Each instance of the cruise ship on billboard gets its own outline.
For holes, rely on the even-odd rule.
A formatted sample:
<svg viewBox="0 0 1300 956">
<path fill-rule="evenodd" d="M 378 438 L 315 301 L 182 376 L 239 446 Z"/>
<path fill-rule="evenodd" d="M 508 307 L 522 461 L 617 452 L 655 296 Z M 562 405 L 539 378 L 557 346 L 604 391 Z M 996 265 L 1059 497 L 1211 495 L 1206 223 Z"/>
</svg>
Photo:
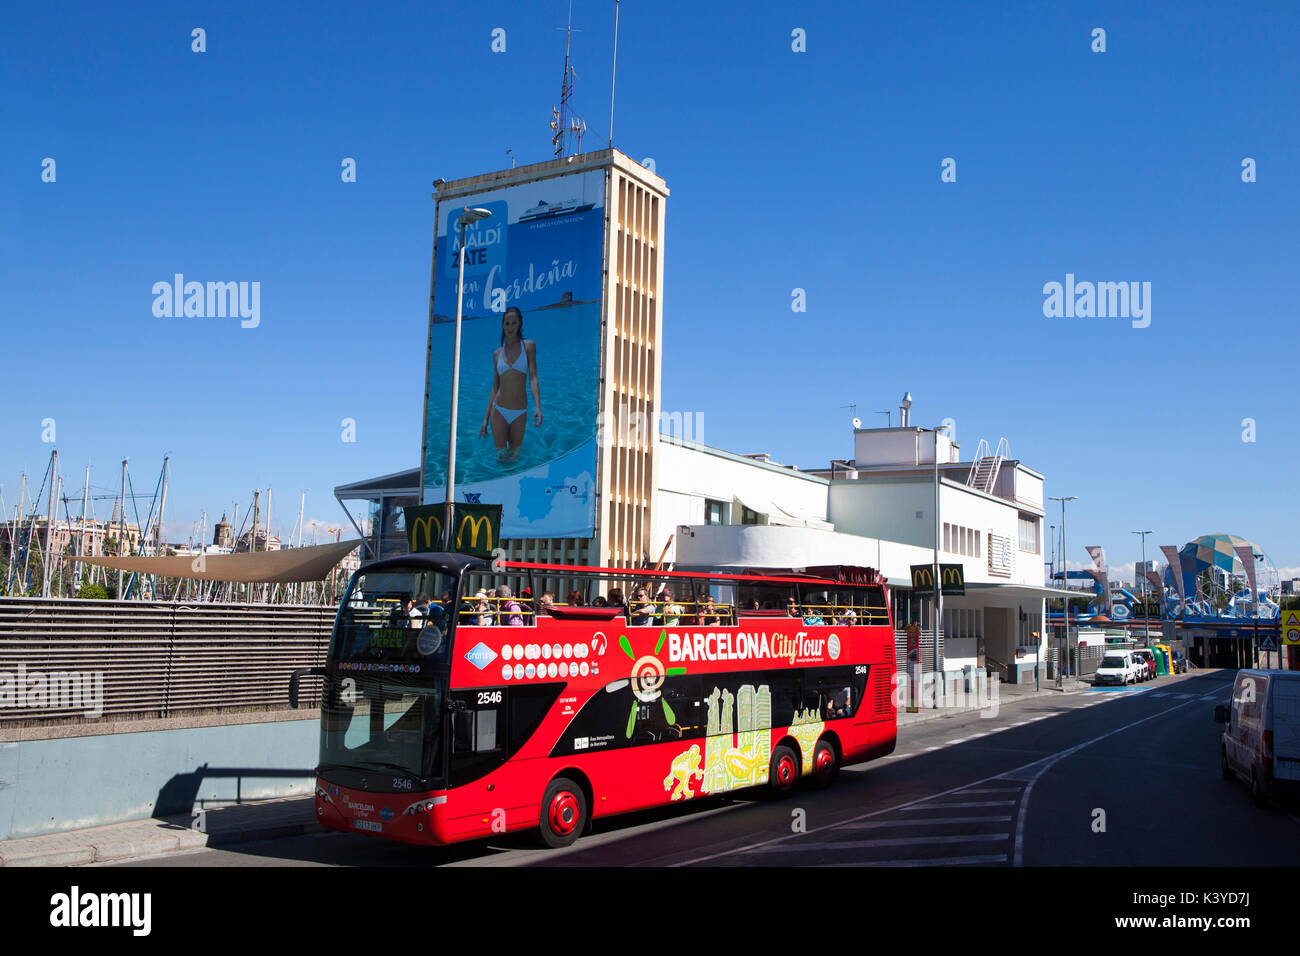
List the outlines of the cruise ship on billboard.
<svg viewBox="0 0 1300 956">
<path fill-rule="evenodd" d="M 594 201 L 584 203 L 574 198 L 560 203 L 549 204 L 543 200 L 539 200 L 538 205 L 527 210 L 520 216 L 519 221 L 524 222 L 556 217 L 591 210 L 595 205 Z"/>
</svg>

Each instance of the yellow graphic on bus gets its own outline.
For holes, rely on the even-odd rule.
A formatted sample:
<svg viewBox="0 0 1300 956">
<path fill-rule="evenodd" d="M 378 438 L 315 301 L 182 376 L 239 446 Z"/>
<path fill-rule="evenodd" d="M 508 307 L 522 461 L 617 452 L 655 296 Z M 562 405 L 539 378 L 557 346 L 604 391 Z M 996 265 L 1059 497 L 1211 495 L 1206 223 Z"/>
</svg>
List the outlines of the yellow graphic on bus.
<svg viewBox="0 0 1300 956">
<path fill-rule="evenodd" d="M 707 733 L 702 763 L 698 744 L 674 757 L 663 788 L 672 794 L 671 800 L 691 799 L 696 794 L 689 788 L 692 777 L 700 780 L 699 793 L 703 795 L 767 783 L 771 756 L 771 693 L 768 685 L 742 685 L 734 696 L 727 690 L 715 687 L 707 699 L 708 706 Z"/>
<path fill-rule="evenodd" d="M 802 711 L 796 711 L 791 727 L 791 734 L 800 745 L 802 756 L 802 769 L 804 773 L 810 773 L 816 744 L 825 726 L 816 708 L 809 708 Z"/>
<path fill-rule="evenodd" d="M 700 751 L 699 745 L 693 745 L 689 750 L 680 754 L 672 761 L 669 774 L 664 781 L 664 789 L 672 793 L 671 800 L 690 799 L 694 795 L 690 788 L 691 778 L 701 778 L 705 775 L 699 767 Z M 678 787 L 673 791 L 674 782 Z"/>
</svg>

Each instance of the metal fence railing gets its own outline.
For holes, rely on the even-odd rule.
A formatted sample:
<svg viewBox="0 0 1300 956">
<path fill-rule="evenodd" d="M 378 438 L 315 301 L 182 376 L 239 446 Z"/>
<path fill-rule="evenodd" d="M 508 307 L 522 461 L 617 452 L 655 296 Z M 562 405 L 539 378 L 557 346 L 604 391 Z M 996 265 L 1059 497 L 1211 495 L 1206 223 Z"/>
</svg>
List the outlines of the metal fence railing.
<svg viewBox="0 0 1300 956">
<path fill-rule="evenodd" d="M 52 719 L 94 720 L 167 717 L 216 710 L 251 711 L 286 708 L 289 675 L 295 668 L 324 664 L 335 611 L 334 607 L 228 604 L 198 605 L 64 599 L 0 598 L 0 725 L 12 727 Z M 319 704 L 320 682 L 304 682 L 301 706 L 313 707 Z"/>
</svg>

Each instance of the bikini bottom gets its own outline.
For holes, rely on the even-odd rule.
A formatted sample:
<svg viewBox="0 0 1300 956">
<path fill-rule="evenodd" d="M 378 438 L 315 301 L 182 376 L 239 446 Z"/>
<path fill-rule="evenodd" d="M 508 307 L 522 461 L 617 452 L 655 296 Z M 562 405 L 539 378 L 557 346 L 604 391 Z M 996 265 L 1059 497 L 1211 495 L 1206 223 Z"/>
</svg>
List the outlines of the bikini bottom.
<svg viewBox="0 0 1300 956">
<path fill-rule="evenodd" d="M 506 409 L 494 403 L 494 407 L 502 417 L 508 426 L 512 424 L 518 417 L 526 413 L 526 407 L 522 409 Z"/>
</svg>

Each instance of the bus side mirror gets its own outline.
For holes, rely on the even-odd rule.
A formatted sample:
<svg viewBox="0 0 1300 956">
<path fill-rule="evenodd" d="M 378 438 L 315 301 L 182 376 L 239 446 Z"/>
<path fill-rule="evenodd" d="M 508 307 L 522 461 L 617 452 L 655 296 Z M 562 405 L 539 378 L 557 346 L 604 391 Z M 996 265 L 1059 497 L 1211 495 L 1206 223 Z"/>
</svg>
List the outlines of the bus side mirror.
<svg viewBox="0 0 1300 956">
<path fill-rule="evenodd" d="M 290 677 L 289 688 L 289 705 L 291 709 L 298 709 L 300 679 L 305 676 L 324 676 L 326 669 L 322 666 L 300 668 L 293 671 Z"/>
<path fill-rule="evenodd" d="M 1214 718 L 1217 723 L 1228 723 L 1227 706 L 1222 704 L 1220 705 L 1216 705 L 1214 712 Z"/>
</svg>

